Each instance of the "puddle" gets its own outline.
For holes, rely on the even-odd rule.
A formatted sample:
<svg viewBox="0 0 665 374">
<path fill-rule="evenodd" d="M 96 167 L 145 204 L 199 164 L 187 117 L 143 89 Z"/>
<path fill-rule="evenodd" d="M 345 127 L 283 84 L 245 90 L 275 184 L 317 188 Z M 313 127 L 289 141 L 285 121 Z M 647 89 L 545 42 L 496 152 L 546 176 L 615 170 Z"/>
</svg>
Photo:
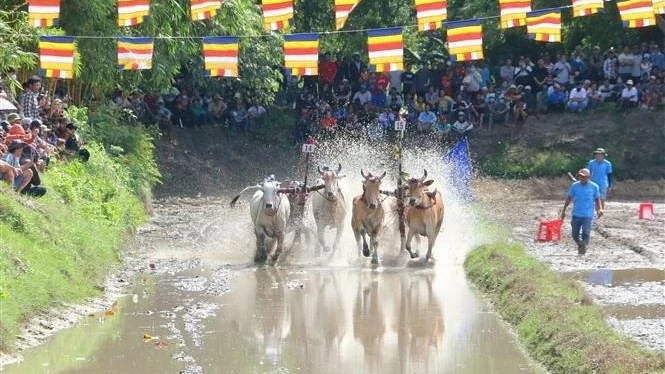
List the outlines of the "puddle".
<svg viewBox="0 0 665 374">
<path fill-rule="evenodd" d="M 120 300 L 118 312 L 113 316 L 104 318 L 92 317 L 75 327 L 58 334 L 44 345 L 25 352 L 23 363 L 6 367 L 6 373 L 176 373 L 181 372 L 222 373 L 291 372 L 314 373 L 396 373 L 419 372 L 464 373 L 542 373 L 522 352 L 514 337 L 496 315 L 487 311 L 485 306 L 467 286 L 461 269 L 457 267 L 412 269 L 408 268 L 371 270 L 359 268 L 277 268 L 241 269 L 230 279 L 231 291 L 218 295 L 201 291 L 202 278 L 215 275 L 210 270 L 190 269 L 174 274 L 156 274 L 132 291 L 133 295 Z M 193 285 L 193 290 L 183 291 L 183 284 Z"/>
<path fill-rule="evenodd" d="M 631 285 L 649 282 L 665 282 L 665 270 L 661 269 L 647 268 L 641 269 L 604 269 L 585 271 L 566 272 L 561 274 L 563 277 L 580 281 L 585 282 L 591 285 L 601 285 L 610 287 L 626 285 Z"/>
<path fill-rule="evenodd" d="M 622 320 L 635 319 L 665 319 L 665 305 L 641 305 L 637 306 L 629 305 L 604 305 L 603 310 L 607 316 Z"/>
</svg>

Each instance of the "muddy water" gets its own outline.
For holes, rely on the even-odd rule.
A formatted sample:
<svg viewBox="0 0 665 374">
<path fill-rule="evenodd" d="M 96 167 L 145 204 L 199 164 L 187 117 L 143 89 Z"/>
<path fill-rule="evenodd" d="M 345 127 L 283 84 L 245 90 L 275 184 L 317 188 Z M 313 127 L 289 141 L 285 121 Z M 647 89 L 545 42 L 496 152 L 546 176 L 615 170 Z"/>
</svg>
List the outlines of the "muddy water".
<svg viewBox="0 0 665 374">
<path fill-rule="evenodd" d="M 561 274 L 565 277 L 585 282 L 591 285 L 601 285 L 610 287 L 644 283 L 647 282 L 658 282 L 665 283 L 665 270 L 652 268 L 638 268 L 634 269 L 602 269 L 585 271 L 569 272 Z"/>
<path fill-rule="evenodd" d="M 173 275 L 145 274 L 131 295 L 121 300 L 116 311 L 111 317 L 98 313 L 76 327 L 57 335 L 48 343 L 26 353 L 24 363 L 6 368 L 8 373 L 177 373 L 182 370 L 189 372 L 224 373 L 286 372 L 327 373 L 343 371 L 357 373 L 405 373 L 410 372 L 491 373 L 542 372 L 531 364 L 494 313 L 490 313 L 469 289 L 459 268 L 441 266 L 436 268 L 387 268 L 375 270 L 358 268 L 252 268 L 234 271 L 230 282 L 231 291 L 218 296 L 206 294 L 204 285 L 210 282 L 214 272 L 194 267 Z"/>
</svg>

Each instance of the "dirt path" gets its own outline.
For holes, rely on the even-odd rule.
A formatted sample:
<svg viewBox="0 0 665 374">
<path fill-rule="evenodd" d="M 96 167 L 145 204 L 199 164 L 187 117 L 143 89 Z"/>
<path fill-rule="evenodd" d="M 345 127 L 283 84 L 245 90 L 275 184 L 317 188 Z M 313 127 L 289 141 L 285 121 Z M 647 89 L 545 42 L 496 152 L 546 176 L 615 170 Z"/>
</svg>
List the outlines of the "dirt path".
<svg viewBox="0 0 665 374">
<path fill-rule="evenodd" d="M 647 198 L 628 200 L 608 202 L 605 215 L 594 223 L 591 244 L 585 256 L 579 256 L 570 236 L 569 219 L 563 224 L 562 240 L 558 242 L 535 242 L 539 220 L 555 219 L 562 208 L 567 181 L 504 181 L 484 180 L 476 183 L 478 200 L 484 205 L 493 207 L 491 218 L 508 227 L 513 237 L 524 242 L 529 253 L 565 276 L 580 280 L 598 304 L 605 306 L 608 321 L 620 331 L 636 339 L 646 347 L 665 351 L 665 244 L 665 205 L 662 198 L 655 202 L 656 220 L 640 220 L 637 213 L 640 201 Z M 629 191 L 654 191 L 662 187 L 662 183 L 643 182 L 638 184 L 625 183 L 619 193 L 624 194 Z M 555 200 L 557 188 L 561 197 Z"/>
</svg>

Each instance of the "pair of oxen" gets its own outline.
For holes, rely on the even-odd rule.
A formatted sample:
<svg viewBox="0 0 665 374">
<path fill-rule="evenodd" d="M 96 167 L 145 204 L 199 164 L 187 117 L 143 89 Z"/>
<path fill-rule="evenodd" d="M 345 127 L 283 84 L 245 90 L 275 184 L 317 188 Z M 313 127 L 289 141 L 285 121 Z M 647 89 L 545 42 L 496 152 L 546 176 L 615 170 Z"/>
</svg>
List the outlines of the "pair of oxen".
<svg viewBox="0 0 665 374">
<path fill-rule="evenodd" d="M 250 201 L 250 211 L 256 238 L 256 248 L 255 263 L 265 263 L 270 255 L 266 242 L 267 238 L 275 239 L 277 245 L 271 257 L 272 262 L 276 263 L 283 249 L 285 236 L 289 224 L 300 225 L 305 198 L 311 201 L 312 213 L 316 223 L 319 244 L 326 250 L 331 250 L 325 243 L 324 235 L 326 228 L 337 229 L 332 251 L 336 250 L 339 246 L 344 228 L 344 222 L 347 212 L 347 203 L 338 182 L 345 176 L 341 174 L 341 163 L 336 169 L 326 166 L 317 168 L 321 176 L 315 186 L 306 188 L 299 182 L 280 183 L 272 175 L 257 185 L 246 187 L 231 201 L 232 207 L 244 192 L 255 191 Z M 444 204 L 440 191 L 428 189 L 434 181 L 427 178 L 427 171 L 419 178 L 411 178 L 405 181 L 402 191 L 387 191 L 381 190 L 382 181 L 387 172 L 379 175 L 361 170 L 363 193 L 353 198 L 351 223 L 360 256 L 361 251 L 365 257 L 372 256 L 372 264 L 378 264 L 379 235 L 386 226 L 385 221 L 387 216 L 394 216 L 399 208 L 397 196 L 401 192 L 404 196 L 405 205 L 404 211 L 408 233 L 401 241 L 401 249 L 409 252 L 411 258 L 417 258 L 420 254 L 412 249 L 411 242 L 414 235 L 427 236 L 428 246 L 425 262 L 432 258 L 432 249 L 442 226 L 444 213 Z M 398 220 L 393 220 L 395 224 L 394 230 L 398 228 Z"/>
</svg>

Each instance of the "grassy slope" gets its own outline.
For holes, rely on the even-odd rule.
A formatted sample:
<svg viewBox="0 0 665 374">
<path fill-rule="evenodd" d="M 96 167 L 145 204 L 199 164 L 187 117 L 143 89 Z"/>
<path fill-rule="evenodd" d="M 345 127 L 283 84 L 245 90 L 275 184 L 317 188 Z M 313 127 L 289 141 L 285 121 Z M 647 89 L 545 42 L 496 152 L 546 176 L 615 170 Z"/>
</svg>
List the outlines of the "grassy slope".
<svg viewBox="0 0 665 374">
<path fill-rule="evenodd" d="M 599 307 L 593 305 L 585 291 L 573 281 L 564 280 L 544 265 L 526 254 L 523 246 L 516 244 L 495 243 L 483 246 L 473 251 L 466 260 L 465 267 L 470 278 L 488 297 L 503 317 L 515 327 L 521 341 L 534 358 L 545 365 L 553 373 L 636 373 L 665 372 L 665 358 L 660 354 L 646 352 L 633 341 L 623 337 L 608 326 Z"/>
<path fill-rule="evenodd" d="M 110 267 L 121 259 L 120 253 L 129 233 L 147 218 L 143 201 L 148 200 L 150 187 L 158 176 L 154 162 L 154 151 L 149 134 L 140 127 L 119 127 L 117 118 L 108 116 L 93 129 L 88 127 L 86 111 L 72 109 L 78 124 L 89 141 L 93 139 L 101 143 L 88 143 L 87 148 L 91 154 L 90 162 L 53 162 L 48 171 L 42 175 L 43 183 L 49 190 L 45 197 L 37 199 L 17 195 L 4 185 L 0 186 L 0 351 L 11 351 L 15 337 L 25 321 L 59 303 L 78 302 L 99 292 L 97 286 L 101 285 Z"/>
</svg>

